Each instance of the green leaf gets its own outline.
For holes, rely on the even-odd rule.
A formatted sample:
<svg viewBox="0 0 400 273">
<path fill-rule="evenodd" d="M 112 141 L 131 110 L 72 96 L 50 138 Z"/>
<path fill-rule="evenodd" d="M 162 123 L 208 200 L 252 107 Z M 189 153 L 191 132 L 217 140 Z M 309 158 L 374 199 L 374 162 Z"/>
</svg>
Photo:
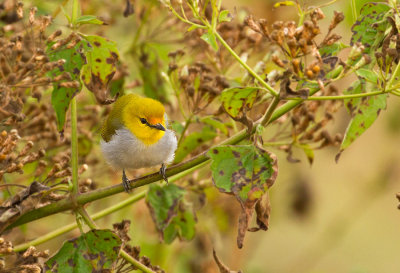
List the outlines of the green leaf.
<svg viewBox="0 0 400 273">
<path fill-rule="evenodd" d="M 180 144 L 175 153 L 175 158 L 174 163 L 177 163 L 181 161 L 189 154 L 193 151 L 199 146 L 202 145 L 208 141 L 214 139 L 217 135 L 217 133 L 209 127 L 205 126 L 200 132 L 195 132 L 191 134 L 184 138 L 182 142 Z"/>
<path fill-rule="evenodd" d="M 143 87 L 142 89 L 145 96 L 164 102 L 167 100 L 167 89 L 164 81 L 161 75 L 162 69 L 160 65 L 161 61 L 159 56 L 161 53 L 154 50 L 160 50 L 160 47 L 150 48 L 150 45 L 145 44 L 142 49 L 143 52 L 139 58 L 140 60 L 139 70 Z"/>
<path fill-rule="evenodd" d="M 239 222 L 238 245 L 241 249 L 245 233 L 248 229 L 249 222 L 256 206 L 270 187 L 272 186 L 277 176 L 277 165 L 276 156 L 261 148 L 253 145 L 241 145 L 239 146 L 221 146 L 211 149 L 207 154 L 212 160 L 211 168 L 213 180 L 216 187 L 222 192 L 232 194 L 235 196 L 241 205 L 242 211 Z M 264 218 L 257 214 L 257 223 L 260 229 L 267 229 L 267 224 Z"/>
<path fill-rule="evenodd" d="M 47 54 L 51 62 L 63 59 L 65 60 L 65 64 L 53 70 L 48 73 L 49 77 L 53 78 L 65 72 L 70 74 L 72 80 L 79 82 L 80 71 L 85 61 L 84 57 L 81 55 L 80 44 L 79 42 L 75 47 L 69 49 L 65 47 L 63 47 L 57 50 L 51 50 L 51 43 L 47 49 Z M 53 88 L 51 102 L 54 109 L 56 113 L 58 130 L 60 131 L 63 129 L 65 121 L 65 115 L 68 110 L 70 102 L 74 96 L 80 92 L 81 86 L 77 88 L 71 88 L 61 87 L 60 85 L 61 81 L 53 84 Z M 64 80 L 64 82 L 68 80 Z"/>
<path fill-rule="evenodd" d="M 53 272 L 61 273 L 96 272 L 104 272 L 112 269 L 121 248 L 121 241 L 116 234 L 109 230 L 92 230 L 76 238 L 65 242 L 59 251 L 45 263 L 44 272 L 48 273 Z"/>
<path fill-rule="evenodd" d="M 109 93 L 108 86 L 116 71 L 116 66 L 119 56 L 115 41 L 114 42 L 99 36 L 86 36 L 85 39 L 82 43 L 84 46 L 87 62 L 82 68 L 81 75 L 82 81 L 89 90 L 94 93 L 96 99 L 100 102 L 106 101 Z"/>
<path fill-rule="evenodd" d="M 196 219 L 193 213 L 183 202 L 183 198 L 186 191 L 184 189 L 172 184 L 161 187 L 162 186 L 151 184 L 146 197 L 146 202 L 150 210 L 154 222 L 162 240 L 167 243 L 171 243 L 176 237 L 187 240 L 191 240 L 194 236 Z"/>
<path fill-rule="evenodd" d="M 220 191 L 228 193 L 234 193 L 241 203 L 252 202 L 261 197 L 273 184 L 276 174 L 273 168 L 275 163 L 275 157 L 265 150 L 253 145 L 240 145 L 238 146 L 222 146 L 211 149 L 207 154 L 212 160 L 211 169 L 214 182 L 216 186 Z"/>
<path fill-rule="evenodd" d="M 348 46 L 340 42 L 339 42 L 326 46 L 325 46 L 319 49 L 319 52 L 322 58 L 333 56 L 337 56 L 338 53 L 343 49 L 347 48 Z"/>
<path fill-rule="evenodd" d="M 345 102 L 346 107 L 349 109 L 352 114 L 352 118 L 346 130 L 345 135 L 342 142 L 339 155 L 337 156 L 337 160 L 338 160 L 340 153 L 345 149 L 352 143 L 370 127 L 378 117 L 381 110 L 386 108 L 387 93 L 386 94 L 378 95 L 361 98 L 352 101 L 351 104 Z M 359 83 L 356 83 L 351 93 L 356 94 L 365 90 L 370 90 L 377 86 L 376 85 L 370 86 L 368 85 L 373 85 L 368 82 L 364 84 L 361 80 Z"/>
<path fill-rule="evenodd" d="M 250 109 L 253 105 L 254 102 L 257 95 L 258 88 L 254 87 L 248 87 L 244 88 L 240 87 L 235 87 L 233 88 L 225 89 L 221 94 L 220 98 L 222 102 L 223 106 L 228 114 L 234 118 L 238 116 L 242 112 L 244 108 Z"/>
<path fill-rule="evenodd" d="M 205 117 L 201 119 L 201 122 L 205 124 L 209 125 L 216 129 L 220 130 L 223 134 L 228 135 L 228 130 L 226 124 L 216 118 L 212 117 Z"/>
<path fill-rule="evenodd" d="M 81 25 L 86 24 L 90 24 L 101 25 L 106 24 L 103 21 L 99 20 L 96 16 L 92 15 L 85 15 L 80 17 L 76 20 L 76 24 L 80 24 Z"/>
<path fill-rule="evenodd" d="M 364 68 L 359 68 L 361 69 L 356 70 L 356 74 L 360 77 L 363 78 L 368 81 L 372 83 L 377 84 L 378 82 L 378 77 L 376 73 L 373 70 Z"/>
<path fill-rule="evenodd" d="M 384 33 L 387 28 L 388 23 L 385 17 L 391 9 L 387 4 L 383 3 L 367 3 L 360 9 L 360 14 L 357 20 L 352 27 L 351 31 L 353 33 L 350 44 L 353 45 L 360 41 L 365 47 L 364 53 L 374 53 L 373 49 L 378 47 L 381 43 L 384 37 Z"/>
<path fill-rule="evenodd" d="M 278 2 L 274 4 L 274 8 L 277 8 L 283 6 L 292 6 L 296 5 L 296 3 L 292 1 L 280 1 L 282 2 Z"/>
<path fill-rule="evenodd" d="M 218 21 L 221 23 L 222 22 L 230 22 L 232 19 L 228 10 L 222 10 L 219 15 Z"/>
<path fill-rule="evenodd" d="M 201 36 L 201 40 L 202 39 L 206 42 L 216 51 L 218 51 L 218 46 L 215 35 L 212 31 L 213 30 L 207 30 L 209 31 L 205 33 Z"/>
<path fill-rule="evenodd" d="M 347 89 L 347 90 L 343 92 L 345 95 L 354 94 L 359 94 L 365 92 L 365 83 L 366 83 L 364 79 L 360 79 L 356 81 Z M 351 99 L 346 99 L 344 100 L 344 104 L 347 109 L 350 115 L 354 113 L 361 101 L 361 98 L 353 98 Z"/>
</svg>

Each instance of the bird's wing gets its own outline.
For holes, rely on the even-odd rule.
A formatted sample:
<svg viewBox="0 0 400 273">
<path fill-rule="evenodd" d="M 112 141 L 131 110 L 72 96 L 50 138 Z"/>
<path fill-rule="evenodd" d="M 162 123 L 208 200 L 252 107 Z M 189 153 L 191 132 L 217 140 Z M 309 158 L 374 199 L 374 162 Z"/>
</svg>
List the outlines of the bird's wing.
<svg viewBox="0 0 400 273">
<path fill-rule="evenodd" d="M 104 122 L 101 131 L 101 135 L 103 139 L 107 142 L 111 140 L 112 136 L 115 134 L 116 130 L 117 130 L 123 127 L 122 118 L 122 114 L 124 107 L 132 101 L 133 97 L 134 96 L 126 95 L 121 97 L 115 102 L 113 107 L 109 115 L 105 121 Z"/>
</svg>

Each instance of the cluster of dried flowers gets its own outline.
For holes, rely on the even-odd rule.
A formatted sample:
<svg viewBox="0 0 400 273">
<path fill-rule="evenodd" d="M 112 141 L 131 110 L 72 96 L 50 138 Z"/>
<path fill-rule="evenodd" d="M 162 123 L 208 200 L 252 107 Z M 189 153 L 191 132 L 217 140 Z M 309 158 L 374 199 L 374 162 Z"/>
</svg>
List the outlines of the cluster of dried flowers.
<svg viewBox="0 0 400 273">
<path fill-rule="evenodd" d="M 156 265 L 152 265 L 150 260 L 148 257 L 139 255 L 141 251 L 140 246 L 132 246 L 127 243 L 131 240 L 128 234 L 130 227 L 130 220 L 123 220 L 122 222 L 113 224 L 113 229 L 117 234 L 119 238 L 123 241 L 124 245 L 123 249 L 132 257 L 144 265 L 152 270 L 157 273 L 164 273 L 165 271 Z M 124 259 L 119 258 L 115 267 L 115 272 L 130 272 L 133 270 L 138 269 Z"/>
<path fill-rule="evenodd" d="M 187 102 L 189 108 L 193 114 L 197 114 L 203 110 L 213 102 L 214 100 L 224 89 L 229 87 L 229 84 L 223 76 L 217 74 L 211 67 L 200 61 L 195 62 L 193 65 L 184 65 L 180 67 L 178 65 L 178 59 L 184 55 L 184 51 L 178 50 L 169 54 L 171 61 L 169 65 L 169 74 L 176 73 L 179 85 L 178 88 L 183 91 L 184 100 Z"/>
<path fill-rule="evenodd" d="M 52 22 L 51 16 L 36 16 L 37 8 L 32 7 L 27 15 L 24 11 L 23 3 L 10 0 L 3 3 L 3 19 L 7 24 L 1 28 L 1 33 L 6 34 L 0 36 L 0 122 L 3 127 L 0 137 L 0 179 L 6 173 L 21 173 L 24 166 L 29 163 L 37 162 L 34 177 L 40 181 L 46 183 L 52 182 L 65 183 L 70 179 L 71 171 L 68 164 L 70 159 L 68 155 L 52 157 L 45 156 L 47 150 L 70 146 L 70 136 L 68 132 L 61 135 L 57 128 L 55 112 L 51 105 L 50 96 L 43 96 L 43 92 L 56 82 L 61 86 L 68 87 L 76 87 L 79 83 L 71 80 L 71 75 L 65 72 L 53 78 L 48 76 L 48 72 L 64 64 L 65 60 L 50 61 L 47 53 L 53 51 L 65 45 L 69 48 L 75 46 L 81 39 L 74 33 L 65 38 L 61 38 L 62 30 L 55 30 L 51 35 L 46 36 Z M 87 142 L 93 142 L 93 134 L 88 128 L 93 128 L 100 123 L 101 116 L 99 106 L 87 106 L 79 117 L 79 121 L 85 126 L 79 126 L 79 132 Z M 87 191 L 92 185 L 90 179 L 82 180 L 82 190 Z M 82 155 L 81 162 L 85 163 L 86 155 Z"/>
<path fill-rule="evenodd" d="M 255 56 L 266 56 L 259 61 L 254 68 L 273 88 L 279 90 L 281 100 L 297 98 L 307 99 L 311 88 L 321 89 L 316 95 L 330 96 L 339 95 L 339 91 L 331 84 L 334 73 L 345 73 L 358 61 L 357 66 L 364 65 L 370 61 L 368 56 L 363 53 L 362 45 L 354 46 L 348 65 L 337 56 L 320 50 L 335 44 L 342 38 L 335 31 L 336 27 L 345 19 L 343 13 L 335 11 L 325 35 L 321 38 L 320 21 L 326 17 L 320 8 L 316 8 L 309 12 L 303 24 L 298 25 L 293 21 L 281 21 L 269 22 L 265 19 L 254 19 L 253 15 L 248 15 L 241 23 L 238 19 L 218 24 L 217 30 L 227 43 L 244 59 L 250 59 Z M 236 61 L 231 57 L 229 52 L 222 47 L 216 52 L 204 42 L 199 42 L 200 36 L 204 34 L 204 29 L 196 29 L 185 34 L 185 42 L 191 49 L 190 56 L 195 56 L 194 65 L 186 65 L 179 61 L 185 53 L 180 50 L 170 53 L 171 61 L 169 65 L 169 74 L 176 73 L 179 89 L 182 90 L 184 104 L 191 113 L 197 114 L 206 107 L 225 89 L 231 86 L 248 86 L 254 84 L 254 78 L 248 74 L 240 78 L 233 79 L 235 71 L 231 67 Z M 323 101 L 308 101 L 278 120 L 278 125 L 286 130 L 277 129 L 280 133 L 268 140 L 273 142 L 294 139 L 297 146 L 313 144 L 312 149 L 317 149 L 330 145 L 339 146 L 343 137 L 339 134 L 331 135 L 326 128 L 334 115 L 343 104 L 342 100 Z M 269 97 L 259 96 L 256 100 L 256 106 L 248 115 L 257 117 L 257 111 L 264 111 Z M 288 159 L 293 162 L 299 162 L 291 157 L 293 144 L 284 145 L 280 148 L 288 153 Z M 183 10 L 187 19 L 200 24 L 199 20 L 195 18 L 187 7 L 183 5 Z M 211 20 L 211 6 L 200 7 L 207 19 Z M 249 119 L 243 119 L 242 123 L 248 127 Z M 275 68 L 271 68 L 270 62 L 276 64 Z M 340 66 L 344 66 L 343 70 L 336 69 Z M 221 109 L 215 114 L 221 114 Z M 202 107 L 200 102 L 203 98 Z"/>
<path fill-rule="evenodd" d="M 12 267 L 6 267 L 5 263 L 4 258 L 0 259 L 0 272 L 18 272 L 37 273 L 41 272 L 43 261 L 49 257 L 49 250 L 41 251 L 37 250 L 35 247 L 31 246 L 24 252 L 19 254 L 15 257 L 14 266 Z M 13 250 L 11 242 L 7 241 L 0 237 L 0 252 L 3 256 L 12 254 Z"/>
</svg>

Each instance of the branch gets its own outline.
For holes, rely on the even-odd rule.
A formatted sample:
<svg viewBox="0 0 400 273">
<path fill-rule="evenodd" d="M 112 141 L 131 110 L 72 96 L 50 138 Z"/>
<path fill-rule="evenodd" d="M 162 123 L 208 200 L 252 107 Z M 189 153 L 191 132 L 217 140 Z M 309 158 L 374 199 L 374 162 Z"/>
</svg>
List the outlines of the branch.
<svg viewBox="0 0 400 273">
<path fill-rule="evenodd" d="M 356 94 L 343 95 L 333 96 L 322 96 L 310 97 L 310 95 L 307 99 L 295 98 L 285 98 L 281 100 L 298 100 L 302 101 L 307 100 L 305 101 L 318 100 L 335 100 L 348 99 L 366 97 L 371 96 L 375 96 L 385 94 L 388 92 L 380 91 L 375 91 L 373 92 L 364 93 Z"/>
<path fill-rule="evenodd" d="M 78 227 L 77 223 L 75 222 L 57 229 L 33 240 L 19 245 L 14 246 L 13 251 L 18 252 L 23 251 L 31 246 L 35 246 L 41 244 L 50 240 L 58 236 L 68 232 Z M 94 220 L 99 219 L 139 201 L 146 196 L 146 191 L 142 191 L 142 192 L 132 195 L 126 199 L 112 206 L 102 210 L 90 216 Z M 180 179 L 198 169 L 204 167 L 207 163 L 205 162 L 185 171 L 181 172 L 173 177 L 169 178 L 170 184 Z"/>
<path fill-rule="evenodd" d="M 43 218 L 47 216 L 72 209 L 73 205 L 69 199 L 64 199 L 48 205 L 31 211 L 23 215 L 7 227 L 6 230 Z M 81 205 L 120 193 L 124 191 L 122 184 L 112 186 L 103 188 L 89 192 L 80 194 L 77 198 L 77 203 Z M 166 170 L 166 175 L 169 176 L 175 175 L 194 167 L 209 160 L 206 154 L 208 151 L 202 153 L 187 161 L 171 167 Z M 156 172 L 130 181 L 132 189 L 162 180 L 161 175 L 157 172 Z M 274 111 L 268 122 L 274 121 L 291 110 L 302 102 L 302 100 L 298 100 L 296 101 L 291 101 L 286 103 Z M 233 136 L 223 141 L 219 144 L 213 147 L 224 145 L 233 145 L 238 143 L 255 133 L 255 127 L 252 132 L 249 132 L 245 129 L 239 132 Z M 314 94 L 320 89 L 316 88 L 310 90 L 310 95 Z"/>
</svg>

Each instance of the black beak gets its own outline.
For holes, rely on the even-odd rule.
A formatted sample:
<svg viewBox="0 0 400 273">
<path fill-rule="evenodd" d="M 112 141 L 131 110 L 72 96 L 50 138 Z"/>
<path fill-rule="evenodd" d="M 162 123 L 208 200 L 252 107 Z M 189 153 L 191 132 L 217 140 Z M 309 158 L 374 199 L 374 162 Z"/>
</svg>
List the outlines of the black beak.
<svg viewBox="0 0 400 273">
<path fill-rule="evenodd" d="M 149 124 L 149 127 L 163 131 L 167 131 L 166 130 L 165 128 L 162 124 L 158 123 L 154 125 Z"/>
</svg>

